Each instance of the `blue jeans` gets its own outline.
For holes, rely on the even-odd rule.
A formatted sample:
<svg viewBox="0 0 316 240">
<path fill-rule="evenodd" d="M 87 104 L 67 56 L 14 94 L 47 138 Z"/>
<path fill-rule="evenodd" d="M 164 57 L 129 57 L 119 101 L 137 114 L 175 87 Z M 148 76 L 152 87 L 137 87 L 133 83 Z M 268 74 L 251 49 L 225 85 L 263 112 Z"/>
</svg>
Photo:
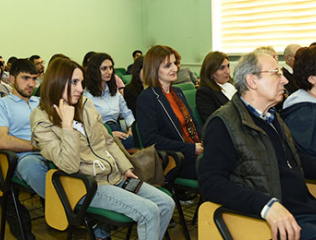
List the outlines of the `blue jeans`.
<svg viewBox="0 0 316 240">
<path fill-rule="evenodd" d="M 21 153 L 17 155 L 19 156 L 17 167 L 15 172 L 15 176 L 27 183 L 40 197 L 45 198 L 45 188 L 46 174 L 48 170 L 47 162 L 49 162 L 38 152 L 29 152 L 25 153 Z"/>
<path fill-rule="evenodd" d="M 128 149 L 134 148 L 134 141 L 133 136 L 130 136 L 130 135 L 124 140 L 120 139 L 125 148 Z M 112 131 L 118 131 L 123 132 L 119 124 L 120 123 L 114 122 L 107 122 L 106 124 L 110 127 Z"/>
<path fill-rule="evenodd" d="M 141 240 L 157 240 L 162 239 L 166 231 L 174 210 L 175 205 L 173 199 L 163 192 L 156 188 L 144 182 L 137 194 L 135 194 L 127 191 L 118 186 L 108 185 L 99 185 L 97 191 L 89 206 L 110 210 L 124 214 L 137 222 L 137 228 L 138 238 Z M 104 238 L 104 236 L 95 236 L 98 238 Z M 108 235 L 104 232 L 106 237 Z"/>
</svg>

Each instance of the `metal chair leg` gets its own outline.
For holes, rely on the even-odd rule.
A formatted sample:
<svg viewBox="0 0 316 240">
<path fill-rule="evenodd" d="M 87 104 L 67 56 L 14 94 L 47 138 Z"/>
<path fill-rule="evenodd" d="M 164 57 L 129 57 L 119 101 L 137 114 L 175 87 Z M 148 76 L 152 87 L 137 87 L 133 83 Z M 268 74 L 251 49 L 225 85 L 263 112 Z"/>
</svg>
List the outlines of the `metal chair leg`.
<svg viewBox="0 0 316 240">
<path fill-rule="evenodd" d="M 174 191 L 173 196 L 174 200 L 176 204 L 177 209 L 179 214 L 180 221 L 183 228 L 184 233 L 185 237 L 186 240 L 191 240 L 190 236 L 185 219 L 182 207 L 180 202 L 175 192 Z"/>
</svg>

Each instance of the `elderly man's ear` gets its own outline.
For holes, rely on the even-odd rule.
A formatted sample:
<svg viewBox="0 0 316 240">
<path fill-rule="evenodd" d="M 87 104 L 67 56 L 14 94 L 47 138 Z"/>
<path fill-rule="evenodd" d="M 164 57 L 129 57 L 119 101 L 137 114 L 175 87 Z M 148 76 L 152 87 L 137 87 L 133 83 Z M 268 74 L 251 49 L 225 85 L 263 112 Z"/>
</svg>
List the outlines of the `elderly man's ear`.
<svg viewBox="0 0 316 240">
<path fill-rule="evenodd" d="M 248 74 L 246 77 L 246 81 L 249 89 L 256 89 L 257 87 L 257 83 L 258 77 L 256 75 L 252 74 Z"/>
</svg>

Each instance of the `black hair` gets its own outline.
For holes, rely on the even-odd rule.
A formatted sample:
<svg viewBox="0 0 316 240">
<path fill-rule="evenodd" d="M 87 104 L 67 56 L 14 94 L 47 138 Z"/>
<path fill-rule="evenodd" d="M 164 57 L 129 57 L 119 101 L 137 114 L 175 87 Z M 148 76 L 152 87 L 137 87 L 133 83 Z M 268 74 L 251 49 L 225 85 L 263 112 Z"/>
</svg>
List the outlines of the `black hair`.
<svg viewBox="0 0 316 240">
<path fill-rule="evenodd" d="M 26 59 L 16 59 L 12 64 L 10 71 L 10 75 L 12 75 L 15 77 L 17 77 L 17 75 L 23 72 L 25 73 L 36 74 L 37 74 L 37 71 L 35 66 L 30 60 Z"/>
</svg>

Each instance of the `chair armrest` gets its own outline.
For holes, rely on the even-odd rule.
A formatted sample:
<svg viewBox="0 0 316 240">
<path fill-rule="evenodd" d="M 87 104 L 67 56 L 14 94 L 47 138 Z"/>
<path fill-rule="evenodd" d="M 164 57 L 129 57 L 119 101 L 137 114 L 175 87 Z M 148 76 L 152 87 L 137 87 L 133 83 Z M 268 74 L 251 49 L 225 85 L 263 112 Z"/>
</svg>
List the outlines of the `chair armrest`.
<svg viewBox="0 0 316 240">
<path fill-rule="evenodd" d="M 77 226 L 81 225 L 85 215 L 88 207 L 97 189 L 97 185 L 96 181 L 92 176 L 88 176 L 80 173 L 68 174 L 60 170 L 53 169 L 48 172 L 46 180 L 46 186 L 50 180 L 55 190 L 67 216 L 67 220 L 73 225 Z M 54 204 L 53 200 L 47 199 L 52 194 L 47 192 L 53 190 L 48 187 L 46 189 L 46 202 L 49 203 L 45 211 L 47 210 L 50 211 L 50 207 L 49 204 Z M 85 197 L 81 206 L 78 211 L 74 209 L 82 198 L 82 197 Z M 54 214 L 50 212 L 50 216 Z"/>
<path fill-rule="evenodd" d="M 18 158 L 17 156 L 14 152 L 6 150 L 0 150 L 0 189 L 2 193 L 6 193 L 6 192 L 10 191 L 11 182 L 12 176 L 13 178 L 14 173 L 17 163 Z"/>
<path fill-rule="evenodd" d="M 165 177 L 165 185 L 167 189 L 171 190 L 177 177 L 178 177 L 183 167 L 184 161 L 184 155 L 180 152 L 173 151 L 169 150 L 158 150 L 157 152 L 158 154 L 161 159 Z"/>
<path fill-rule="evenodd" d="M 223 239 L 228 240 L 232 240 L 236 237 L 230 232 L 232 231 L 231 226 L 235 224 L 233 223 L 234 219 L 228 218 L 227 215 L 228 214 L 231 216 L 235 216 L 235 218 L 238 218 L 238 222 L 247 221 L 246 224 L 249 229 L 246 232 L 250 230 L 254 227 L 259 226 L 260 232 L 262 229 L 263 233 L 262 234 L 258 232 L 254 232 L 259 236 L 262 236 L 267 235 L 271 238 L 270 229 L 267 223 L 267 222 L 260 217 L 256 215 L 252 214 L 248 214 L 233 210 L 223 206 L 219 206 L 214 213 L 213 218 L 215 223 L 223 238 Z M 241 231 L 245 232 L 244 228 L 245 226 L 243 228 L 239 228 L 238 231 L 243 232 Z M 249 237 L 251 238 L 251 236 L 249 233 Z"/>
</svg>

